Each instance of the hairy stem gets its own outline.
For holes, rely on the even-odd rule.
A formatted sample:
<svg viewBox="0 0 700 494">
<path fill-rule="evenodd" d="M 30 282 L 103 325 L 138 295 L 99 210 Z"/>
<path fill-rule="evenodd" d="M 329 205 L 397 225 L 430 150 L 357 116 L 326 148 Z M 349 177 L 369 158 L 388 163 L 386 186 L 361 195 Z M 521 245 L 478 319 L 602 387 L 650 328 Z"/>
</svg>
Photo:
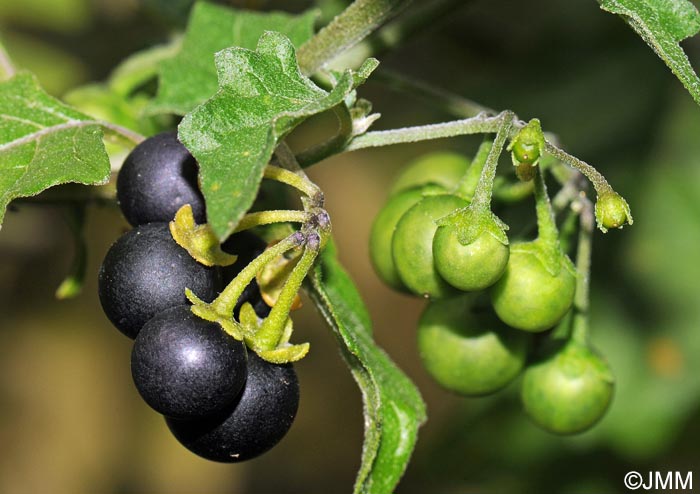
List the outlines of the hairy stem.
<svg viewBox="0 0 700 494">
<path fill-rule="evenodd" d="M 267 225 L 275 223 L 284 223 L 288 222 L 303 223 L 310 219 L 310 214 L 304 211 L 294 210 L 267 210 L 245 214 L 241 220 L 240 220 L 233 233 L 235 233 L 263 225 Z"/>
<path fill-rule="evenodd" d="M 595 226 L 595 217 L 592 204 L 587 198 L 580 198 L 581 209 L 580 218 L 580 226 L 576 262 L 576 267 L 578 276 L 574 302 L 574 317 L 572 333 L 572 338 L 579 343 L 585 344 L 587 339 L 588 327 L 588 315 L 590 300 L 589 290 L 592 246 L 592 239 Z"/>
<path fill-rule="evenodd" d="M 511 111 L 505 111 L 500 116 L 500 122 L 495 139 L 486 159 L 486 162 L 478 182 L 470 208 L 476 211 L 484 209 L 490 209 L 492 192 L 498 161 L 513 123 L 514 115 Z"/>
<path fill-rule="evenodd" d="M 318 187 L 307 179 L 294 172 L 278 166 L 268 165 L 264 170 L 263 177 L 277 181 L 291 186 L 310 197 L 316 196 L 321 191 Z"/>
<path fill-rule="evenodd" d="M 482 115 L 466 119 L 436 124 L 381 131 L 369 132 L 356 138 L 346 147 L 345 151 L 351 151 L 360 149 L 404 143 L 408 143 L 465 135 L 497 132 L 502 122 L 502 116 L 491 117 Z"/>
<path fill-rule="evenodd" d="M 378 58 L 400 45 L 406 40 L 414 37 L 426 28 L 433 26 L 456 9 L 464 6 L 469 0 L 434 0 L 416 3 L 416 6 L 397 19 L 390 22 L 358 44 L 338 57 L 332 65 L 334 67 L 357 67 L 366 59 L 370 57 Z"/>
<path fill-rule="evenodd" d="M 613 190 L 603 175 L 594 168 L 594 167 L 557 147 L 545 140 L 545 150 L 551 155 L 561 162 L 566 164 L 579 171 L 590 180 L 599 196 L 606 192 Z"/>
<path fill-rule="evenodd" d="M 308 41 L 299 48 L 297 55 L 302 74 L 310 75 L 314 73 L 327 63 L 343 52 L 355 45 L 411 3 L 411 0 L 355 0 L 351 5 Z"/>
<path fill-rule="evenodd" d="M 286 252 L 303 244 L 305 240 L 305 235 L 300 232 L 295 232 L 278 243 L 266 250 L 247 265 L 229 284 L 211 304 L 215 311 L 222 316 L 227 317 L 232 317 L 234 309 L 240 297 L 244 290 L 257 274 L 265 265 Z"/>
<path fill-rule="evenodd" d="M 255 336 L 256 346 L 256 350 L 270 350 L 277 347 L 284 330 L 289 313 L 304 279 L 311 268 L 319 250 L 319 242 L 316 235 L 315 245 L 305 248 L 303 255 L 292 271 L 285 283 L 275 304 L 258 331 Z"/>
<path fill-rule="evenodd" d="M 534 190 L 536 203 L 536 210 L 538 233 L 538 240 L 541 240 L 546 248 L 554 250 L 559 248 L 558 231 L 552 206 L 547 192 L 542 169 L 538 167 L 535 178 L 535 186 Z"/>
<path fill-rule="evenodd" d="M 300 153 L 296 156 L 296 160 L 302 168 L 309 166 L 323 160 L 328 157 L 343 151 L 345 147 L 353 135 L 353 121 L 346 105 L 342 104 L 332 108 L 338 120 L 339 127 L 336 135 L 327 141 L 317 146 L 311 148 Z"/>
</svg>

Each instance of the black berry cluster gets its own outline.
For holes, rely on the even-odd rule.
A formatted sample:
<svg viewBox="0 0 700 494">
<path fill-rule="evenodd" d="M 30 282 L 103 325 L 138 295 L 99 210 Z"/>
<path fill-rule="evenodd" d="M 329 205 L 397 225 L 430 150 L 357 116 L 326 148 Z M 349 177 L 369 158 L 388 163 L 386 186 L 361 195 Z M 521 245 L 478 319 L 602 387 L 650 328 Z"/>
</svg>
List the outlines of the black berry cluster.
<svg viewBox="0 0 700 494">
<path fill-rule="evenodd" d="M 233 235 L 221 246 L 225 251 L 238 256 L 236 264 L 225 268 L 207 267 L 199 263 L 173 239 L 168 224 L 183 205 L 189 204 L 198 223 L 206 221 L 204 201 L 197 185 L 197 163 L 172 131 L 149 138 L 136 147 L 127 158 L 117 180 L 117 197 L 123 214 L 134 228 L 116 241 L 108 251 L 99 273 L 99 296 L 104 312 L 117 329 L 134 340 L 131 362 L 133 380 L 141 396 L 152 408 L 165 416 L 168 426 L 179 441 L 194 453 L 213 461 L 238 462 L 255 457 L 271 448 L 286 434 L 296 414 L 299 398 L 298 382 L 292 364 L 276 365 L 262 359 L 228 334 L 216 323 L 206 321 L 193 314 L 184 291 L 189 288 L 201 300 L 212 301 L 227 282 L 265 249 L 266 245 L 258 236 L 245 232 Z M 236 314 L 243 302 L 250 302 L 259 318 L 270 313 L 254 279 L 239 299 Z"/>
</svg>

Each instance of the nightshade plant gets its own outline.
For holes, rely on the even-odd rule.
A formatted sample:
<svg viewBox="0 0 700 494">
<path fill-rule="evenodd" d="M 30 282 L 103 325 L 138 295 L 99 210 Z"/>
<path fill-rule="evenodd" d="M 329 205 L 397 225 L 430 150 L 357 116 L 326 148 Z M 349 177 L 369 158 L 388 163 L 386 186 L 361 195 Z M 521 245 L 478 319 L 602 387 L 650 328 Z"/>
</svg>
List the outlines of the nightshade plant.
<svg viewBox="0 0 700 494">
<path fill-rule="evenodd" d="M 360 149 L 481 133 L 486 138 L 474 157 L 444 154 L 422 158 L 399 177 L 387 204 L 375 222 L 371 241 L 372 259 L 379 276 L 394 288 L 431 299 L 419 327 L 419 345 L 428 371 L 449 390 L 466 395 L 483 395 L 504 388 L 525 367 L 521 394 L 525 410 L 538 425 L 558 434 L 578 433 L 596 423 L 612 399 L 613 377 L 605 362 L 587 343 L 591 242 L 595 223 L 602 232 L 632 223 L 631 207 L 595 168 L 561 149 L 536 118 L 524 123 L 510 110 L 498 112 L 387 73 L 398 88 L 432 98 L 454 114 L 455 121 L 373 132 L 369 129 L 379 117 L 358 90 L 380 65 L 376 59 L 355 56 L 398 41 L 366 42 L 405 22 L 412 25 L 436 11 L 459 6 L 460 1 L 358 0 L 318 31 L 313 10 L 299 15 L 242 11 L 200 2 L 193 6 L 183 38 L 133 55 L 117 68 L 103 85 L 69 93 L 66 104 L 48 95 L 30 72 L 18 71 L 0 44 L 0 222 L 9 203 L 40 194 L 72 199 L 67 215 L 78 244 L 75 266 L 56 293 L 61 299 L 79 294 L 85 272 L 81 219 L 90 199 L 117 201 L 96 188 L 72 187 L 63 184 L 102 185 L 110 180 L 110 152 L 155 142 L 146 138 L 166 139 L 198 171 L 197 181 L 189 180 L 188 199 L 167 208 L 168 217 L 133 214 L 126 195 L 118 199 L 134 228 L 112 250 L 136 245 L 135 260 L 157 242 L 184 267 L 165 306 L 144 312 L 153 303 L 110 285 L 127 268 L 141 275 L 133 265 L 122 268 L 123 254 L 108 254 L 100 284 L 106 311 L 136 312 L 135 320 L 109 315 L 118 327 L 137 342 L 132 365 L 140 391 L 164 414 L 172 431 L 190 450 L 216 461 L 239 461 L 262 453 L 283 436 L 293 420 L 299 396 L 292 364 L 307 355 L 309 343 L 292 343 L 293 324 L 290 314 L 303 288 L 327 322 L 364 397 L 365 441 L 355 487 L 357 493 L 392 493 L 406 467 L 426 412 L 418 390 L 372 340 L 371 323 L 358 292 L 337 258 L 322 188 L 307 178 L 304 169 L 334 155 Z M 700 105 L 700 81 L 678 43 L 700 31 L 700 14 L 688 0 L 598 0 L 603 10 L 620 15 L 664 61 Z M 223 397 L 200 415 L 192 394 L 209 392 L 199 369 L 191 369 L 202 388 L 191 390 L 173 384 L 177 400 L 163 405 L 160 384 L 148 373 L 160 366 L 175 380 L 189 378 L 186 370 L 172 368 L 153 334 L 168 333 L 172 320 L 193 332 L 222 331 L 203 348 L 220 367 L 239 373 L 211 384 Z M 280 426 L 264 441 L 251 433 L 242 408 L 256 409 L 261 376 L 276 376 L 293 386 L 280 389 Z M 336 136 L 295 154 L 284 139 L 307 118 L 331 111 L 339 121 Z M 498 214 L 534 194 L 536 227 L 517 240 Z M 288 185 L 300 194 L 302 210 L 264 203 L 258 192 L 270 181 Z M 238 234 L 252 229 L 266 240 L 266 250 L 240 253 L 248 262 L 239 264 L 226 246 Z M 157 169 L 144 190 L 173 170 L 138 149 L 126 162 L 122 183 L 138 183 L 128 170 L 144 157 Z M 104 101 L 118 102 L 120 113 L 104 107 L 99 119 L 88 115 Z M 511 153 L 512 170 L 497 169 L 503 152 Z M 555 328 L 532 345 L 530 333 Z M 551 202 L 544 179 L 559 188 Z M 159 83 L 155 96 L 146 90 L 153 79 Z M 172 336 L 176 355 L 183 334 Z M 223 270 L 226 286 L 213 288 Z M 156 240 L 141 247 L 146 231 Z M 238 453 L 236 441 L 250 443 Z"/>
</svg>

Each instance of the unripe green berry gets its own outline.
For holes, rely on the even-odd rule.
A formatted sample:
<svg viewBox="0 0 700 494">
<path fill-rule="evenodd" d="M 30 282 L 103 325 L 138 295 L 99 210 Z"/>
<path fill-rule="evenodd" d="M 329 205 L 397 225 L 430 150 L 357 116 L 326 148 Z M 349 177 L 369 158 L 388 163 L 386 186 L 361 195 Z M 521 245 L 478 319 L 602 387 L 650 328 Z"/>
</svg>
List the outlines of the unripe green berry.
<svg viewBox="0 0 700 494">
<path fill-rule="evenodd" d="M 532 332 L 539 332 L 551 328 L 562 319 L 572 305 L 576 286 L 576 271 L 570 259 L 565 254 L 558 254 L 558 271 L 554 273 L 550 272 L 542 261 L 541 246 L 536 242 L 531 242 L 511 244 L 509 261 L 504 274 L 491 288 L 491 298 L 494 309 L 499 318 L 511 327 Z"/>
<path fill-rule="evenodd" d="M 507 385 L 518 375 L 524 366 L 529 338 L 527 334 L 511 329 L 504 324 L 489 310 L 480 310 L 472 306 L 472 296 L 461 296 L 430 302 L 421 316 L 418 331 L 418 345 L 422 361 L 429 374 L 441 385 L 449 390 L 465 396 L 476 396 L 494 393 Z"/>
<path fill-rule="evenodd" d="M 598 355 L 588 348 L 576 342 L 572 341 L 557 349 L 551 349 L 545 356 L 528 367 L 523 376 L 521 396 L 526 413 L 538 425 L 551 432 L 559 434 L 573 434 L 582 432 L 590 428 L 603 417 L 611 401 L 614 387 L 614 379 L 608 364 Z"/>
<path fill-rule="evenodd" d="M 437 185 L 448 191 L 453 189 L 464 175 L 470 164 L 470 160 L 456 152 L 434 152 L 419 157 L 407 165 L 395 181 L 391 191 L 392 195 L 407 189 L 428 184 Z"/>
<path fill-rule="evenodd" d="M 398 275 L 392 253 L 392 240 L 397 223 L 406 212 L 423 198 L 425 193 L 431 193 L 443 189 L 438 186 L 431 185 L 423 187 L 415 187 L 404 190 L 391 197 L 376 217 L 372 226 L 369 245 L 370 258 L 376 273 L 386 284 L 397 290 L 408 291 Z"/>
<path fill-rule="evenodd" d="M 633 222 L 629 206 L 623 197 L 613 191 L 608 191 L 599 196 L 595 205 L 595 213 L 597 222 L 600 229 L 604 232 L 612 228 L 620 228 L 627 224 L 632 224 Z"/>
<path fill-rule="evenodd" d="M 433 249 L 435 265 L 439 274 L 451 285 L 464 291 L 475 291 L 482 290 L 494 284 L 503 274 L 507 265 L 510 251 L 508 245 L 504 244 L 489 232 L 485 230 L 471 243 L 464 245 L 459 241 L 457 229 L 453 226 L 447 225 L 439 228 L 436 233 L 433 242 Z"/>
<path fill-rule="evenodd" d="M 402 216 L 397 225 L 392 240 L 392 252 L 397 271 L 402 282 L 415 294 L 428 297 L 439 298 L 453 294 L 456 290 L 440 276 L 435 267 L 433 252 L 433 240 L 438 226 L 436 221 L 457 209 L 468 206 L 465 200 L 453 195 L 444 194 L 425 197 L 412 207 Z"/>
</svg>

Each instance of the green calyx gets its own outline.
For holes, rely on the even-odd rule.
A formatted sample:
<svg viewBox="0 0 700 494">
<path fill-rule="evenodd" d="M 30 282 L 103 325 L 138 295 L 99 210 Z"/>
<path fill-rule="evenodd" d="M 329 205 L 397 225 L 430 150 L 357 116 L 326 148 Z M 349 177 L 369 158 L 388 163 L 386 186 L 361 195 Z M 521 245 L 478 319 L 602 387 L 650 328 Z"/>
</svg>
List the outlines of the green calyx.
<svg viewBox="0 0 700 494">
<path fill-rule="evenodd" d="M 610 229 L 615 228 L 621 228 L 627 224 L 633 224 L 633 220 L 629 206 L 626 200 L 614 191 L 610 190 L 601 194 L 598 198 L 595 205 L 595 215 L 598 228 L 605 233 Z"/>
<path fill-rule="evenodd" d="M 506 232 L 508 226 L 493 213 L 488 209 L 484 210 L 473 207 L 473 202 L 472 205 L 459 209 L 437 220 L 437 226 L 454 230 L 460 243 L 465 246 L 471 244 L 483 235 L 487 234 L 492 236 L 502 244 L 507 246 L 509 242 Z"/>
<path fill-rule="evenodd" d="M 171 234 L 176 243 L 186 250 L 198 262 L 206 266 L 228 266 L 236 262 L 237 257 L 226 253 L 222 250 L 218 238 L 208 224 L 197 225 L 195 222 L 191 205 L 187 204 L 181 207 L 177 212 L 173 221 L 170 222 L 169 226 Z"/>
<path fill-rule="evenodd" d="M 545 140 L 539 119 L 533 119 L 521 128 L 511 141 L 507 149 L 511 153 L 511 157 L 513 164 L 516 168 L 516 174 L 521 181 L 529 181 L 533 179 L 535 175 L 535 168 L 537 167 L 545 149 Z"/>
</svg>

